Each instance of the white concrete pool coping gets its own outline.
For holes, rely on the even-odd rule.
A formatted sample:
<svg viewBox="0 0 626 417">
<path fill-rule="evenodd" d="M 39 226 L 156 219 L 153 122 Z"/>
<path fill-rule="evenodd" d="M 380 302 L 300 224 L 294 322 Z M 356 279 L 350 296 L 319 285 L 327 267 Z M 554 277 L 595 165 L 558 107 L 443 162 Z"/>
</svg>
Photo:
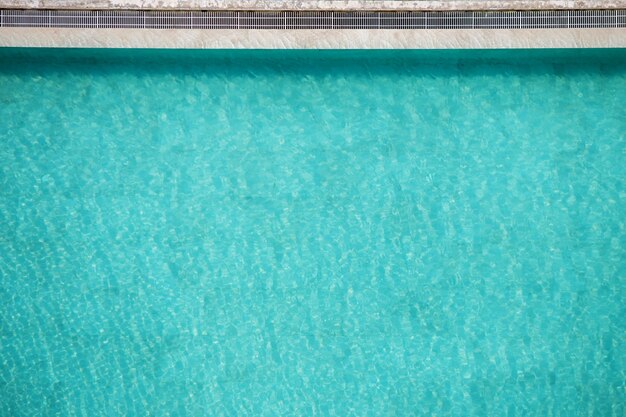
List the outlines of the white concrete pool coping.
<svg viewBox="0 0 626 417">
<path fill-rule="evenodd" d="M 626 8 L 626 0 L 0 0 L 0 8 L 29 9 L 66 9 L 173 10 L 333 10 L 337 11 L 354 10 L 387 10 L 440 11 L 463 10 L 518 10 L 615 9 Z"/>
<path fill-rule="evenodd" d="M 70 29 L 48 28 L 0 28 L 0 47 L 69 47 L 92 48 L 166 48 L 189 49 L 506 49 L 535 48 L 626 48 L 626 29 L 481 29 L 465 30 L 461 29 L 397 30 L 352 29 L 312 30 L 260 30 L 248 29 L 240 30 L 128 29 Z"/>
</svg>

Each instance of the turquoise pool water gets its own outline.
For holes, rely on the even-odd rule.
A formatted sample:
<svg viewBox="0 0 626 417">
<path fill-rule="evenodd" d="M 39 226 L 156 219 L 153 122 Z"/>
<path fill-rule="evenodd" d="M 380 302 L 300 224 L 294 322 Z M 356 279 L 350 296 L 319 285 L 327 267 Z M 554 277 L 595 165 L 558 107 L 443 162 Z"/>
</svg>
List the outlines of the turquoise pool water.
<svg viewBox="0 0 626 417">
<path fill-rule="evenodd" d="M 624 416 L 626 397 L 626 51 L 374 52 L 193 52 L 4 50 L 0 51 L 0 416 Z"/>
</svg>

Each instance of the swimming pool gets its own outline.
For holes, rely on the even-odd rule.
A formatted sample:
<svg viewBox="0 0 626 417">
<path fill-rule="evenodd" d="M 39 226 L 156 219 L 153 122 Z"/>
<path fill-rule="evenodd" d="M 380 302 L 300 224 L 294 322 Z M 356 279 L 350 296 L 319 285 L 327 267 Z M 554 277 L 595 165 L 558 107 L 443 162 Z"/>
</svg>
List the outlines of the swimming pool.
<svg viewBox="0 0 626 417">
<path fill-rule="evenodd" d="M 509 416 L 624 416 L 626 257 L 626 50 L 523 51 L 161 51 L 0 49 L 0 416 L 64 415 L 164 415 Z"/>
</svg>

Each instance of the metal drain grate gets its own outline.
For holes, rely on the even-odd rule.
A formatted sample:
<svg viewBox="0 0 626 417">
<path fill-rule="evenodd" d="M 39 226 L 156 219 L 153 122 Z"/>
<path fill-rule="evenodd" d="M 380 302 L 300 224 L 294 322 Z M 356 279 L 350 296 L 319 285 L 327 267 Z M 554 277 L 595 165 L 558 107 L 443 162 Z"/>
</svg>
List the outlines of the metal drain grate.
<svg viewBox="0 0 626 417">
<path fill-rule="evenodd" d="M 1 9 L 0 14 L 0 27 L 104 28 L 197 29 L 460 29 L 569 28 L 613 28 L 626 27 L 626 10 L 573 10 L 551 11 L 503 11 L 413 12 L 337 11 L 310 12 L 304 11 L 177 11 L 89 10 L 31 10 Z"/>
</svg>

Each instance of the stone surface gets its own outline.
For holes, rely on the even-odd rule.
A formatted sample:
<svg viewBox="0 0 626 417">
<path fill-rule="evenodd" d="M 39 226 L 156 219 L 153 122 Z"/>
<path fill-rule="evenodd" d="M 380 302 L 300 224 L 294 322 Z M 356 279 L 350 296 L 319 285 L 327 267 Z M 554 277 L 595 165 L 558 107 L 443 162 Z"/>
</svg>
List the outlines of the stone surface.
<svg viewBox="0 0 626 417">
<path fill-rule="evenodd" d="M 145 9 L 180 10 L 201 9 L 224 10 L 380 10 L 531 10 L 554 9 L 603 9 L 626 8 L 626 0 L 226 0 L 0 0 L 0 8 L 92 9 Z"/>
<path fill-rule="evenodd" d="M 0 47 L 83 47 L 92 48 L 105 47 L 128 48 L 176 48 L 237 49 L 241 48 L 260 49 L 467 49 L 532 48 L 626 48 L 626 29 L 523 29 L 419 30 L 334 29 L 330 30 L 220 30 L 106 29 L 15 28 L 0 28 Z"/>
</svg>

